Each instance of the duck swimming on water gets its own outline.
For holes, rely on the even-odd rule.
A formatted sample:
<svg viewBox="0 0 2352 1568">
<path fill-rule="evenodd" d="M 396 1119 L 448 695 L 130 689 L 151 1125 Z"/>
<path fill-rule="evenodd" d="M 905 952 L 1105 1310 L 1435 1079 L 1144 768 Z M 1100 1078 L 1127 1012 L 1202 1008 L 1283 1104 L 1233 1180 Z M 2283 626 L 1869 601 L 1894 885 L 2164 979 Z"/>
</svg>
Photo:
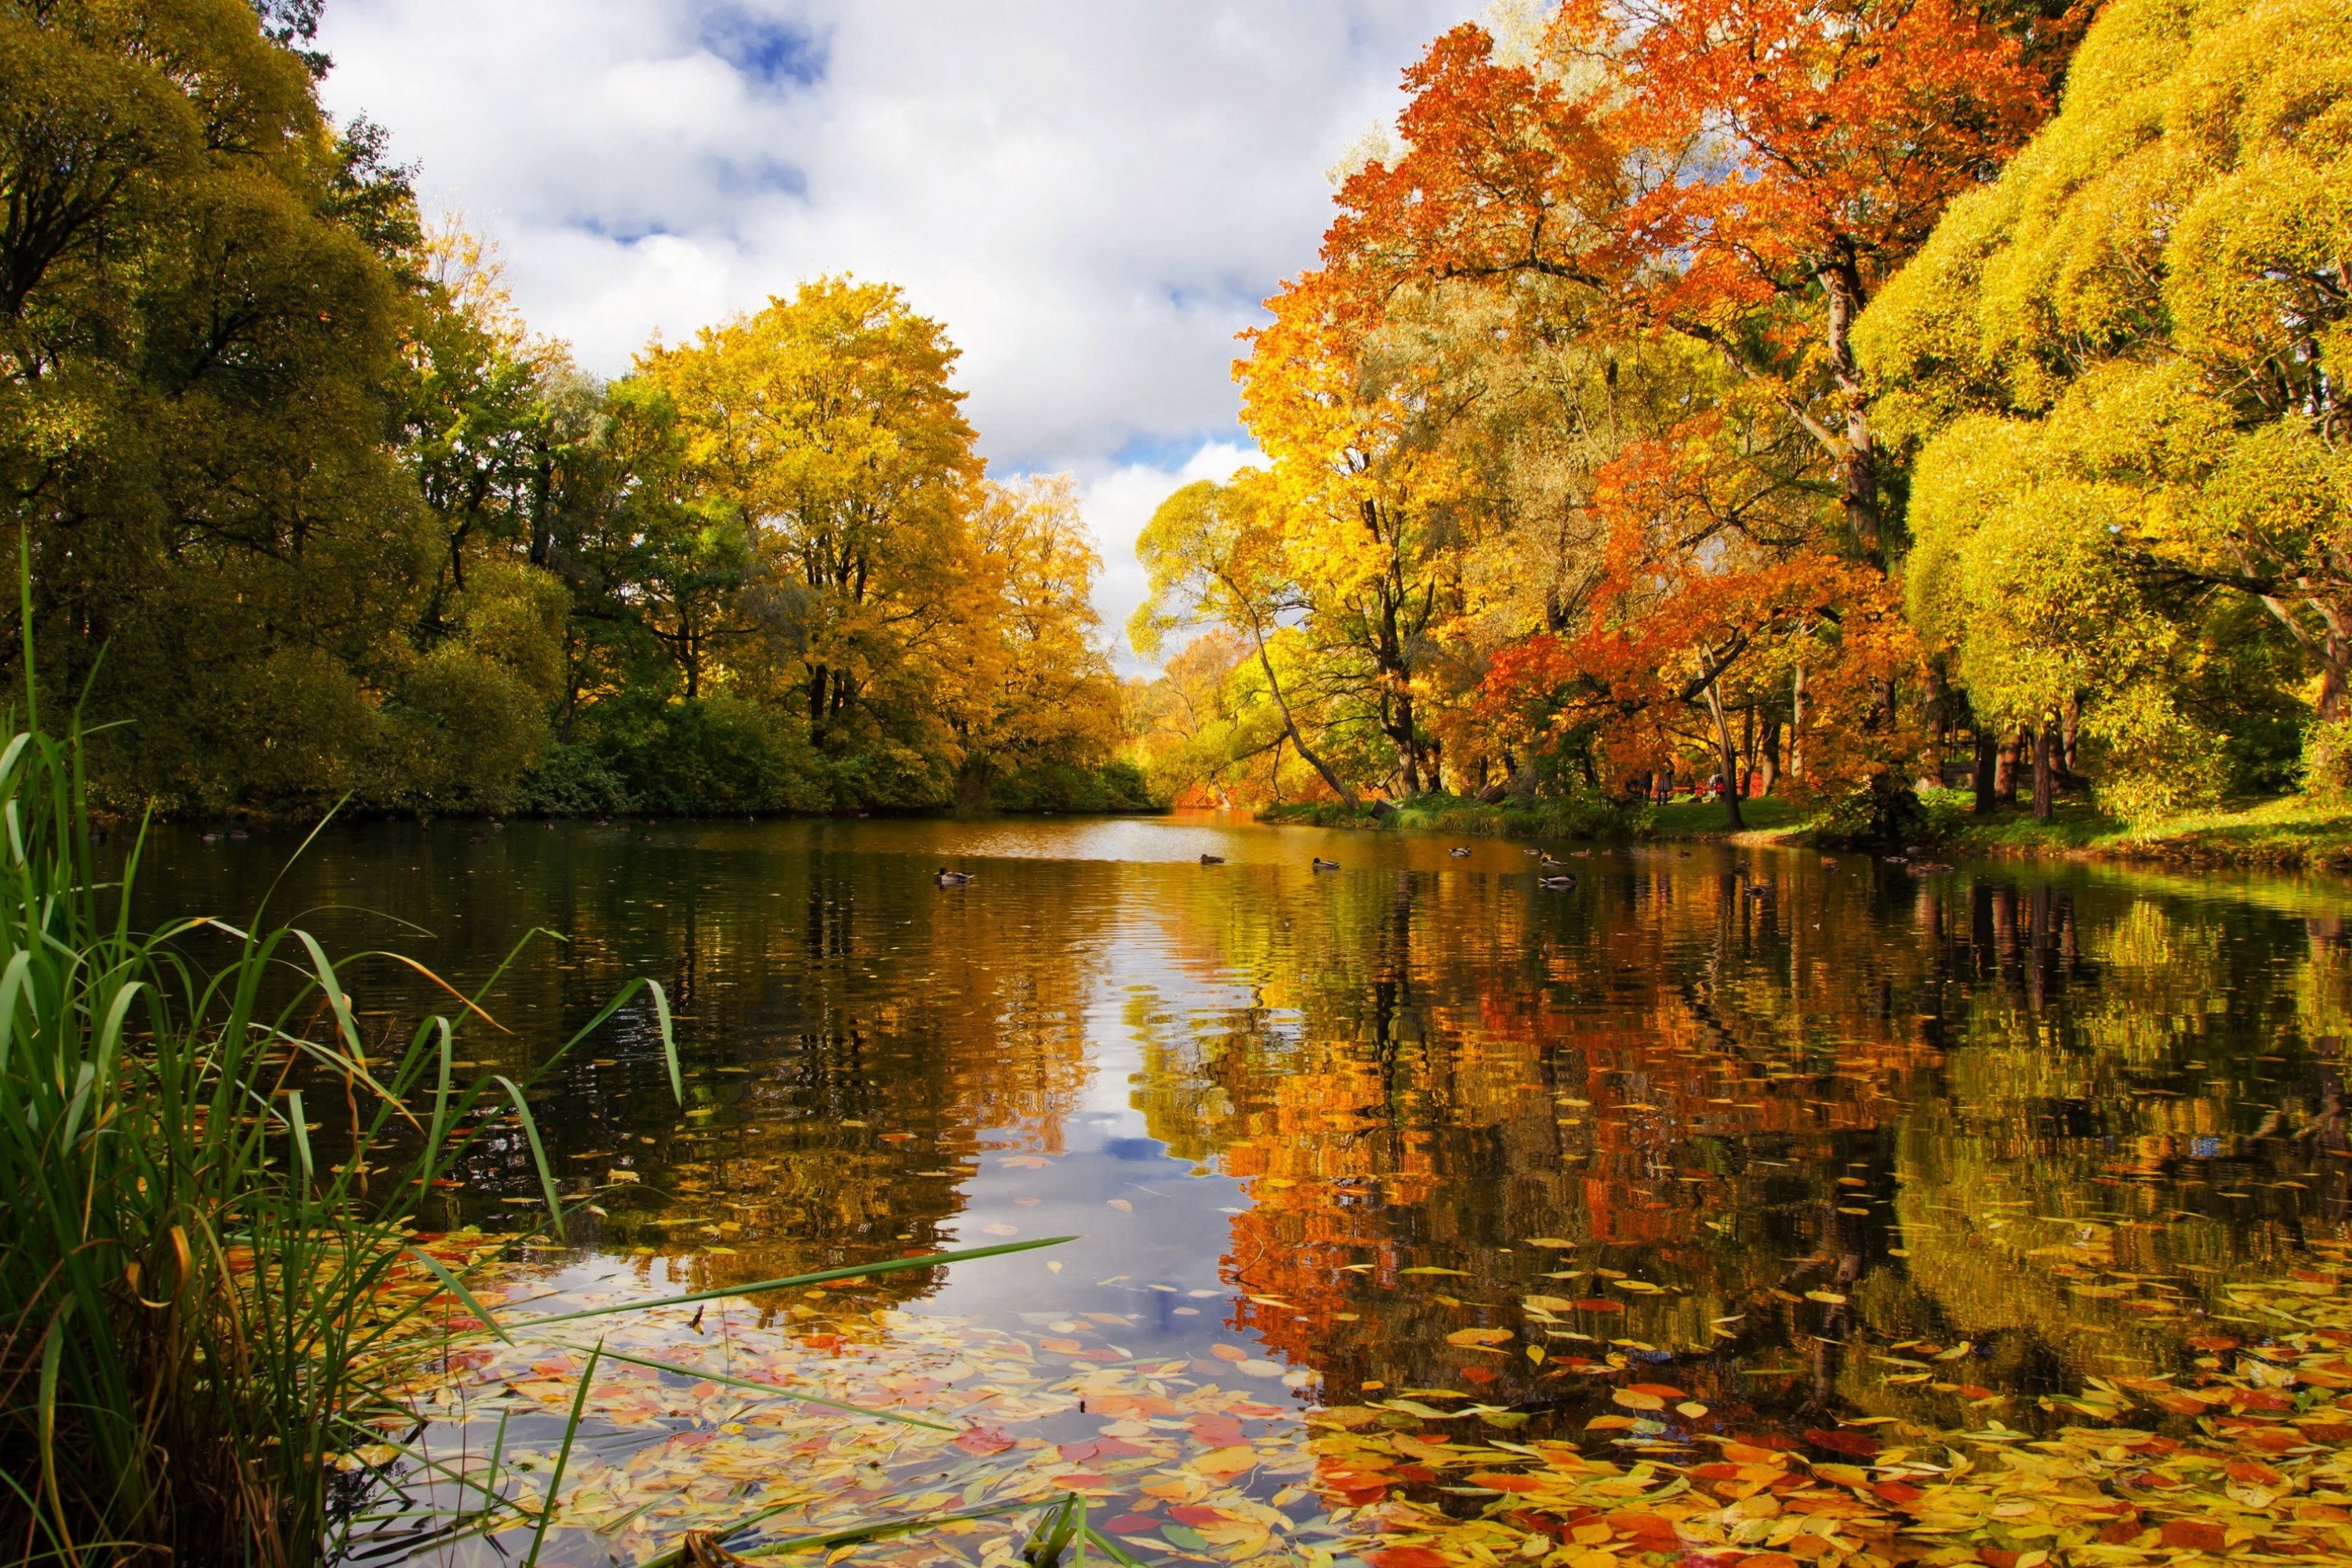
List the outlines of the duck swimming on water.
<svg viewBox="0 0 2352 1568">
<path fill-rule="evenodd" d="M 948 869 L 940 867 L 934 874 L 935 884 L 942 888 L 958 887 L 970 883 L 973 879 L 973 873 Z"/>
<path fill-rule="evenodd" d="M 1563 891 L 1573 889 L 1577 886 L 1578 879 L 1572 873 L 1564 875 L 1540 876 L 1538 879 L 1538 885 L 1546 890 Z"/>
<path fill-rule="evenodd" d="M 1207 853 L 1202 853 L 1199 858 L 1199 863 L 1204 866 L 1225 864 L 1223 857 Z"/>
<path fill-rule="evenodd" d="M 1467 846 L 1457 846 L 1449 849 L 1448 853 L 1452 858 L 1469 858 L 1472 852 Z"/>
<path fill-rule="evenodd" d="M 1337 870 L 1340 868 L 1339 862 L 1325 859 L 1319 857 L 1314 857 L 1311 862 L 1311 869 L 1318 872 Z"/>
</svg>

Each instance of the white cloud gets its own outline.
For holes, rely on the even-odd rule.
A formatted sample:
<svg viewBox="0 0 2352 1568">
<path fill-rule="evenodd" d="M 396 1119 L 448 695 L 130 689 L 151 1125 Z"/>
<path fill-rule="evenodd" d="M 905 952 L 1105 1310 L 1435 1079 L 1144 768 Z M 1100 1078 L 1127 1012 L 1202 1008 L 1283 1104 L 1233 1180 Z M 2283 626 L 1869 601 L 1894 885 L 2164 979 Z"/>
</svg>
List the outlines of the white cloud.
<svg viewBox="0 0 2352 1568">
<path fill-rule="evenodd" d="M 427 207 L 457 209 L 502 247 L 517 299 L 535 328 L 571 340 L 584 365 L 617 374 L 655 331 L 674 339 L 818 274 L 845 270 L 898 282 L 961 344 L 968 411 L 997 470 L 1076 470 L 1108 563 L 1102 599 L 1114 631 L 1141 590 L 1129 546 L 1165 490 L 1238 458 L 1233 342 L 1281 278 L 1310 264 L 1331 208 L 1324 172 L 1401 106 L 1397 75 L 1441 29 L 1476 12 L 1471 0 L 331 0 L 321 40 L 337 61 L 324 94 L 338 114 L 364 112 L 391 130 L 395 157 L 415 164 Z"/>
<path fill-rule="evenodd" d="M 1123 631 L 1128 618 L 1148 594 L 1146 573 L 1134 556 L 1133 542 L 1160 504 L 1179 488 L 1201 479 L 1227 480 L 1235 470 L 1259 458 L 1255 450 L 1230 440 L 1203 443 L 1175 468 L 1141 463 L 1120 464 L 1082 482 L 1082 507 L 1102 551 L 1106 568 L 1097 582 L 1095 598 L 1120 667 L 1130 671 L 1147 668 L 1127 646 Z"/>
</svg>

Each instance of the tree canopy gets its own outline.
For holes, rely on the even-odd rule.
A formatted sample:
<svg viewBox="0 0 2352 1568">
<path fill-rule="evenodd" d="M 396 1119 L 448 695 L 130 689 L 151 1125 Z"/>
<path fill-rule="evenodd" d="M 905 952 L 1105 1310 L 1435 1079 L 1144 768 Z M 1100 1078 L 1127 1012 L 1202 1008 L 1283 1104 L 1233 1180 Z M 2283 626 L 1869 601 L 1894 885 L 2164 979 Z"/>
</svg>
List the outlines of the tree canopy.
<svg viewBox="0 0 2352 1568">
<path fill-rule="evenodd" d="M 1120 705 L 1089 599 L 1096 570 L 1067 486 L 989 482 L 961 411 L 948 333 L 887 284 L 820 279 L 678 345 L 650 344 L 630 376 L 600 384 L 515 312 L 492 253 L 454 224 L 426 225 L 375 126 L 332 123 L 317 104 L 316 0 L 188 0 L 164 7 L 57 0 L 0 7 L 0 481 L 30 547 L 40 673 L 107 721 L 96 785 L 120 809 L 314 811 L 337 800 L 400 810 L 813 810 L 992 800 L 1038 805 L 1139 804 L 1137 780 L 1114 769 Z"/>
<path fill-rule="evenodd" d="M 1149 703 L 1145 743 L 1167 788 L 1232 791 L 1244 750 L 1297 728 L 1295 754 L 1339 763 L 1335 782 L 1258 769 L 1260 798 L 1430 792 L 1617 803 L 1711 779 L 1736 826 L 1741 797 L 1766 791 L 1856 798 L 1883 827 L 1913 785 L 1971 782 L 1990 810 L 2031 770 L 2039 811 L 2071 788 L 2130 818 L 2294 782 L 2298 746 L 2341 722 L 2352 666 L 2340 340 L 2347 309 L 2346 18 L 2317 0 L 2020 6 L 1927 0 L 1565 0 L 1506 38 L 1459 26 L 1409 70 L 1398 133 L 1338 174 L 1337 208 L 1316 264 L 1282 286 L 1236 371 L 1266 471 L 1255 477 L 1254 596 L 1155 569 L 1156 609 L 1227 626 L 1251 657 L 1225 659 L 1223 730 L 1191 725 L 1202 698 Z M 1279 725 L 1246 718 L 1278 694 L 1288 700 Z"/>
</svg>

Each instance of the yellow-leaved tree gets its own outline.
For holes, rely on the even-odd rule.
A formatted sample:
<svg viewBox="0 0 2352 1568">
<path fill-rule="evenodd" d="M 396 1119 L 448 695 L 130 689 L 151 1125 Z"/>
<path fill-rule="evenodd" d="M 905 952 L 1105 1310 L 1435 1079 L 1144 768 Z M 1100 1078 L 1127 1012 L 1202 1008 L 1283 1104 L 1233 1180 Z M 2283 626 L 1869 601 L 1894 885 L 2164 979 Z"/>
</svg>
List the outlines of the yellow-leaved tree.
<svg viewBox="0 0 2352 1568">
<path fill-rule="evenodd" d="M 1972 704 L 2037 732 L 2037 801 L 2046 810 L 2055 735 L 2074 715 L 2099 755 L 2100 791 L 2112 810 L 2141 818 L 2214 796 L 2229 784 L 2231 749 L 2244 743 L 2248 650 L 2284 638 L 2311 673 L 2310 707 L 2324 725 L 2338 721 L 2352 668 L 2352 473 L 2344 457 L 2352 319 L 2352 11 L 2337 0 L 2115 0 L 2091 29 L 2071 70 L 2062 110 L 1993 185 L 1958 200 L 1919 257 L 1889 285 L 1855 330 L 1886 426 L 1920 447 L 1910 513 L 1909 597 L 1924 628 L 1957 649 Z"/>
<path fill-rule="evenodd" d="M 795 698 L 818 749 L 867 758 L 864 799 L 939 800 L 962 758 L 929 697 L 962 606 L 966 517 L 982 467 L 950 374 L 958 354 L 940 323 L 913 311 L 897 287 L 829 277 L 673 348 L 656 343 L 641 357 L 636 376 L 670 398 L 685 428 L 685 461 L 691 484 L 738 510 L 748 531 L 747 587 L 726 635 L 745 683 L 761 695 Z"/>
</svg>

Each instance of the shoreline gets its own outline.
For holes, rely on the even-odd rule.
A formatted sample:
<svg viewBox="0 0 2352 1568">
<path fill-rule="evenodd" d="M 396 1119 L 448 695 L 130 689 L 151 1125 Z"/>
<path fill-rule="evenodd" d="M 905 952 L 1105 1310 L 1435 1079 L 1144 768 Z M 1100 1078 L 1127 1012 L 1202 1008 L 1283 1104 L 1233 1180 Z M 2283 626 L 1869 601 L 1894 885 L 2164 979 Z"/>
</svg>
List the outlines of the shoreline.
<svg viewBox="0 0 2352 1568">
<path fill-rule="evenodd" d="M 2063 800 L 2048 821 L 2037 821 L 2026 808 L 2010 807 L 1979 820 L 1966 791 L 1940 790 L 1922 797 L 1927 818 L 1919 841 L 1945 851 L 1993 859 L 2150 865 L 2193 868 L 2326 872 L 2352 872 L 2352 804 L 2285 796 L 2187 814 L 2136 828 L 2103 816 L 2082 797 Z M 1826 814 L 1818 805 L 1761 795 L 1742 803 L 1747 826 L 1732 830 L 1720 803 L 1681 801 L 1621 810 L 1587 805 L 1504 806 L 1447 798 L 1402 804 L 1383 814 L 1349 813 L 1329 805 L 1280 807 L 1256 819 L 1276 825 L 1521 839 L 1564 838 L 1600 843 L 1719 843 L 1739 847 L 1844 849 L 1856 846 L 1819 842 Z"/>
</svg>

